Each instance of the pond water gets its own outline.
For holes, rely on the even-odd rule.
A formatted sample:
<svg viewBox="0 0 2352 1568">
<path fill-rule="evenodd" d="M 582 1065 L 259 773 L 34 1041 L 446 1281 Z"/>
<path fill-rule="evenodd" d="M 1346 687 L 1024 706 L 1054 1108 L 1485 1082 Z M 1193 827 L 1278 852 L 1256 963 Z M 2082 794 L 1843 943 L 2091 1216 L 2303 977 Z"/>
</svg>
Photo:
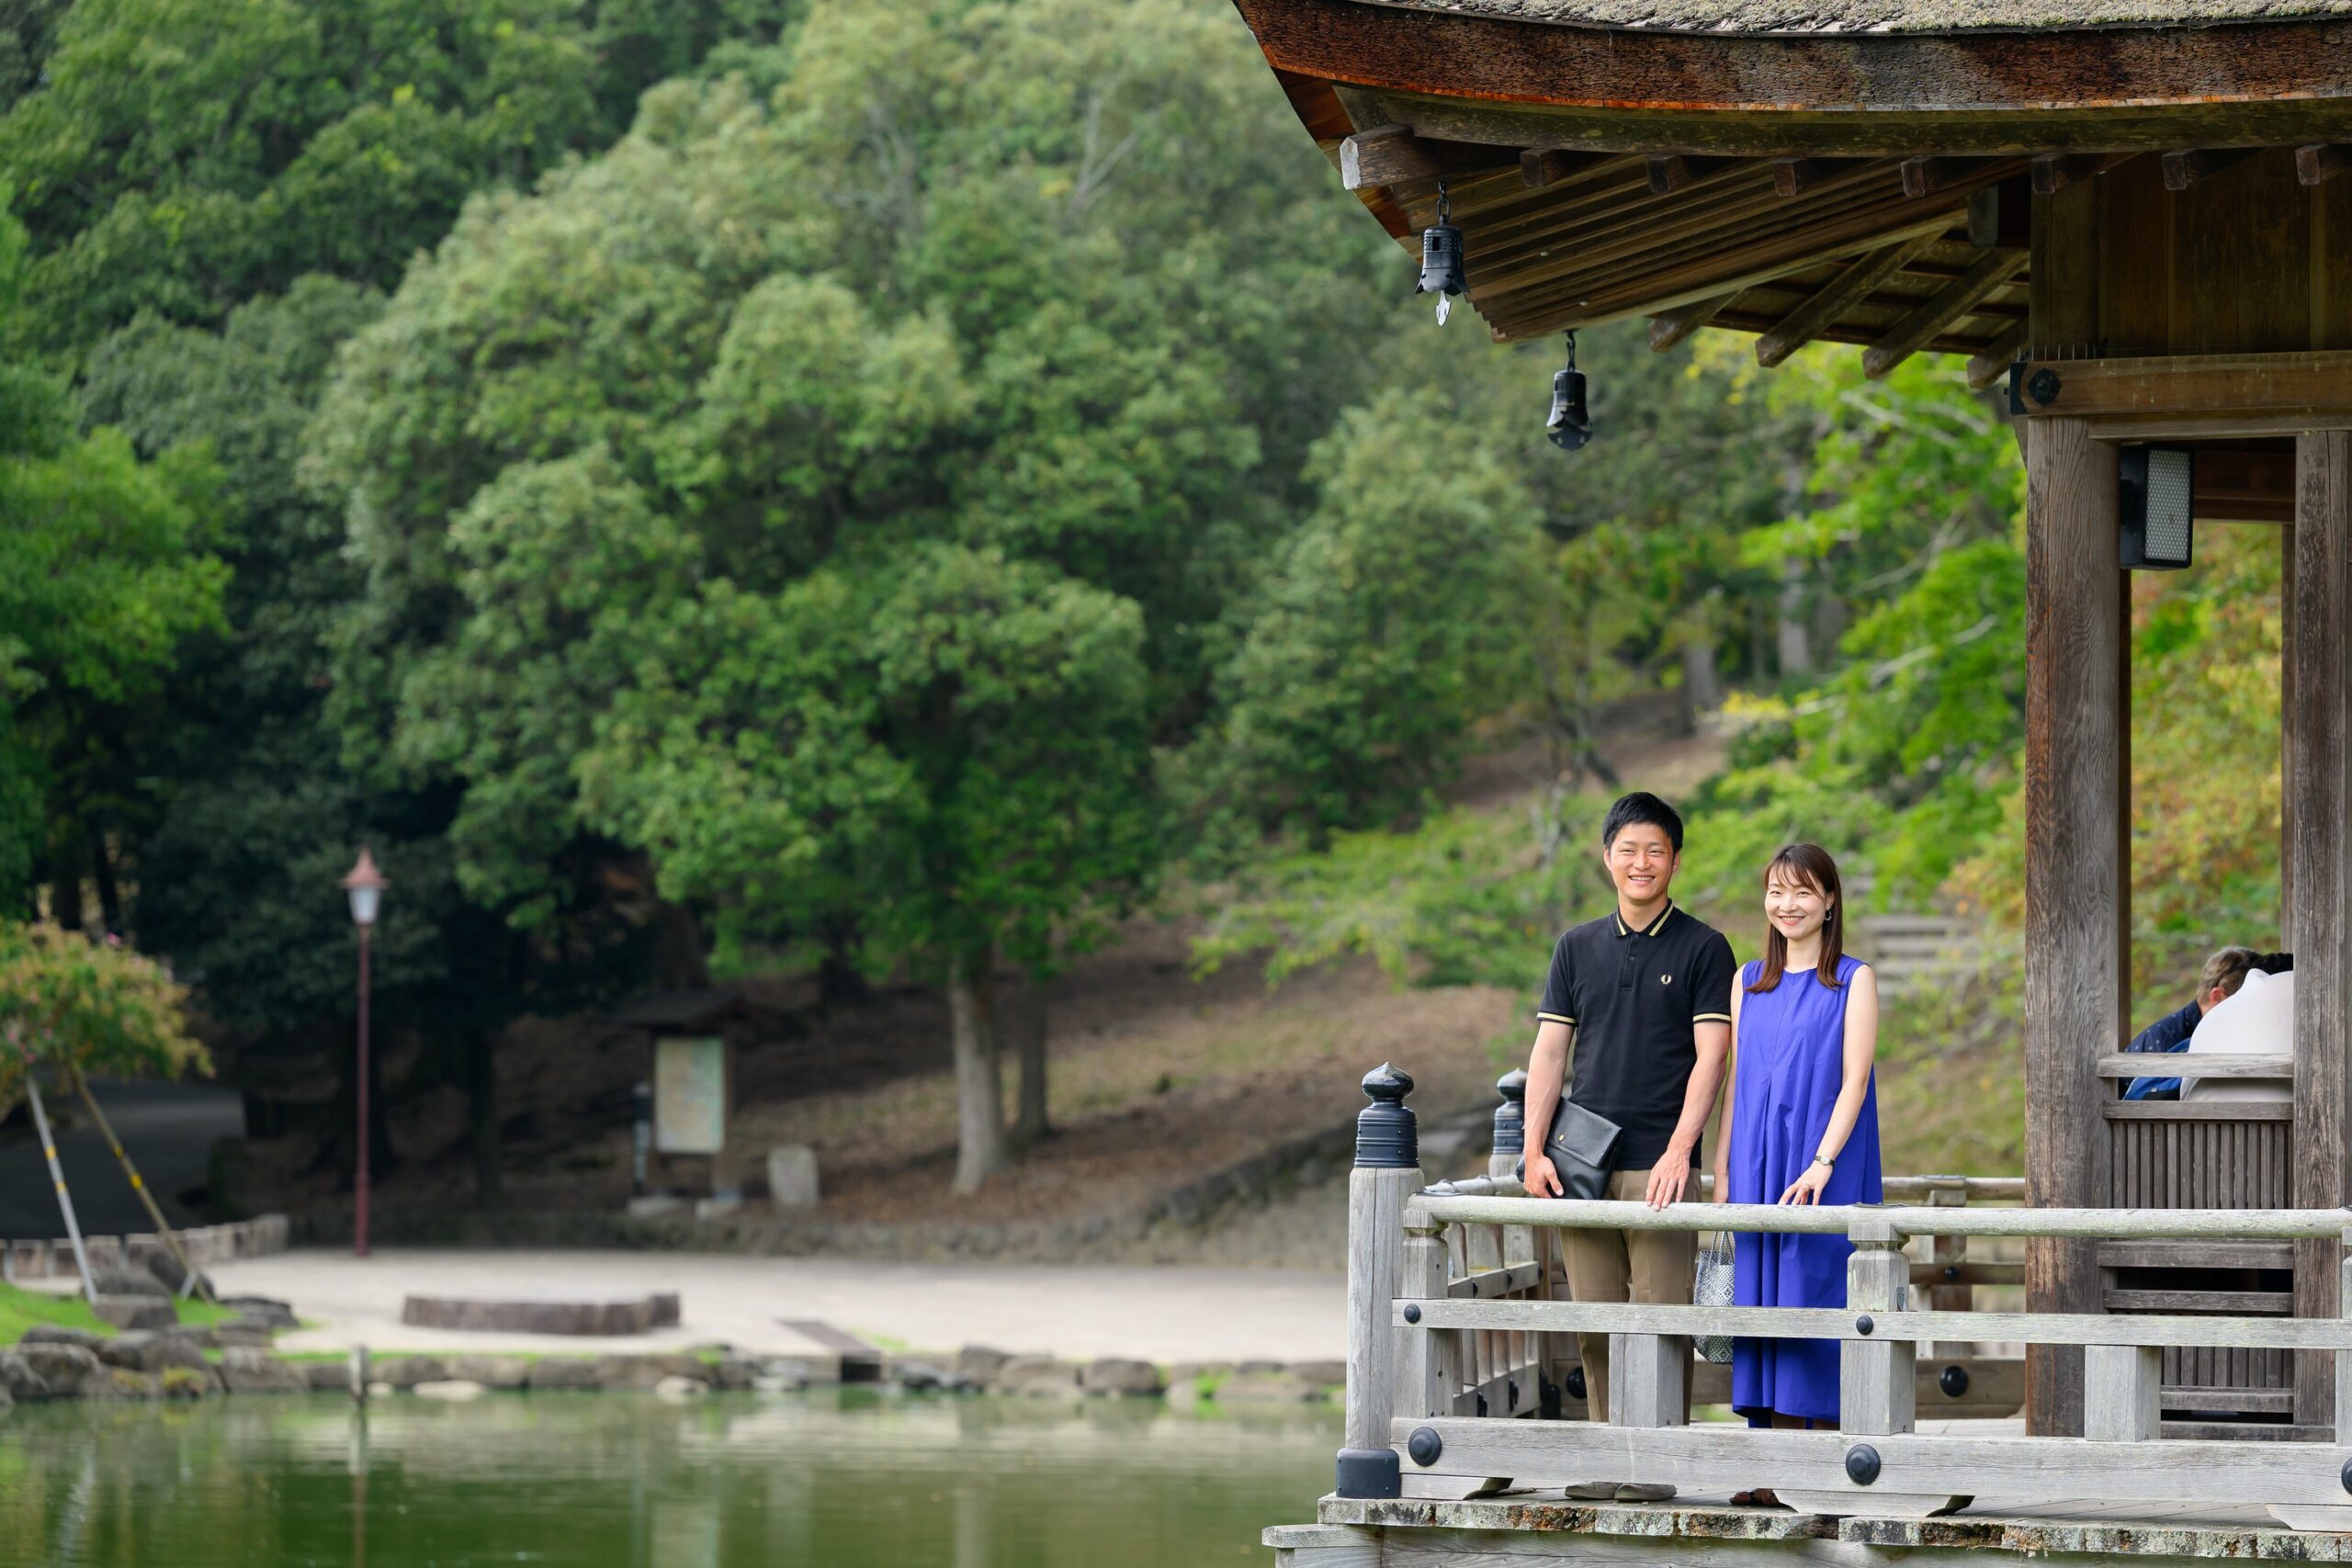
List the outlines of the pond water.
<svg viewBox="0 0 2352 1568">
<path fill-rule="evenodd" d="M 1183 1568 L 1271 1562 L 1257 1538 L 1266 1525 L 1310 1520 L 1340 1436 L 1335 1409 L 1257 1414 L 1172 1409 L 1157 1401 L 1022 1401 L 921 1397 L 848 1389 L 790 1396 L 713 1395 L 684 1405 L 616 1393 L 487 1396 L 466 1404 L 381 1398 L 362 1416 L 342 1397 L 223 1399 L 191 1404 L 22 1404 L 0 1413 L 0 1568 L 469 1568 L 520 1562 L 582 1568 Z"/>
</svg>

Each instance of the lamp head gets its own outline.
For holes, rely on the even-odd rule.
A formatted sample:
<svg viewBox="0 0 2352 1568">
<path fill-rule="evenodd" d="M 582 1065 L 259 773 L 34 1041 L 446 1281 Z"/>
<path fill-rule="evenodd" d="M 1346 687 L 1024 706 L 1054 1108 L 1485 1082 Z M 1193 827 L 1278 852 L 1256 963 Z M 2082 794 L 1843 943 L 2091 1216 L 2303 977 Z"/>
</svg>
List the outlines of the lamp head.
<svg viewBox="0 0 2352 1568">
<path fill-rule="evenodd" d="M 368 850 L 363 847 L 355 864 L 340 884 L 346 891 L 354 923 L 362 928 L 370 927 L 376 922 L 382 893 L 389 884 L 376 865 Z"/>
</svg>

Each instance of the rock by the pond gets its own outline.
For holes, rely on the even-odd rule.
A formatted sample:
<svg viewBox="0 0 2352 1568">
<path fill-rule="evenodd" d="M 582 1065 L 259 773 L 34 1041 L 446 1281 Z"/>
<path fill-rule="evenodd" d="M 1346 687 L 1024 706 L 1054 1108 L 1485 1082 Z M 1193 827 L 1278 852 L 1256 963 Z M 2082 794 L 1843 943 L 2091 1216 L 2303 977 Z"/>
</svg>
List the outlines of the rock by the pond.
<svg viewBox="0 0 2352 1568">
<path fill-rule="evenodd" d="M 298 1362 L 311 1392 L 347 1393 L 351 1385 L 351 1372 L 347 1359 Z"/>
<path fill-rule="evenodd" d="M 40 1324 L 27 1329 L 21 1337 L 19 1344 L 63 1344 L 79 1346 L 95 1351 L 102 1344 L 107 1342 L 107 1337 L 94 1331 L 57 1325 Z"/>
<path fill-rule="evenodd" d="M 200 1370 L 176 1366 L 164 1369 L 157 1374 L 162 1395 L 166 1398 L 195 1399 L 223 1390 L 223 1385 L 219 1374 L 208 1366 Z"/>
<path fill-rule="evenodd" d="M 1149 1361 L 1104 1357 L 1088 1363 L 1081 1375 L 1080 1385 L 1083 1392 L 1091 1394 L 1116 1395 L 1154 1395 L 1162 1392 L 1164 1385 L 1158 1367 Z"/>
<path fill-rule="evenodd" d="M 955 1369 L 956 1372 L 980 1385 L 987 1386 L 996 1383 L 1003 1368 L 1016 1359 L 1009 1352 L 980 1345 L 967 1345 L 957 1352 Z"/>
<path fill-rule="evenodd" d="M 493 1390 L 514 1390 L 525 1387 L 530 1377 L 531 1363 L 520 1357 L 481 1355 L 458 1356 L 448 1364 L 452 1379 L 469 1381 Z"/>
<path fill-rule="evenodd" d="M 209 1331 L 208 1337 L 212 1347 L 216 1348 L 243 1348 L 267 1349 L 272 1345 L 274 1330 L 241 1318 L 215 1325 Z"/>
<path fill-rule="evenodd" d="M 1076 1364 L 1042 1357 L 1023 1357 L 1011 1359 L 1001 1369 L 994 1384 L 1005 1393 L 1031 1396 L 1074 1395 L 1080 1392 L 1080 1370 Z"/>
<path fill-rule="evenodd" d="M 710 1370 L 713 1388 L 726 1392 L 742 1392 L 754 1388 L 763 1370 L 761 1364 L 752 1358 L 731 1353 L 721 1357 Z"/>
<path fill-rule="evenodd" d="M 532 1392 L 590 1390 L 597 1388 L 596 1361 L 586 1358 L 550 1356 L 529 1362 L 525 1386 Z"/>
<path fill-rule="evenodd" d="M 98 1344 L 95 1351 L 106 1364 L 143 1372 L 160 1372 L 174 1366 L 203 1371 L 209 1365 L 195 1337 L 176 1333 L 129 1331 Z"/>
<path fill-rule="evenodd" d="M 144 1269 L 164 1286 L 170 1294 L 177 1295 L 187 1287 L 188 1272 L 168 1250 L 159 1247 L 143 1259 Z M 209 1294 L 212 1293 L 209 1279 L 199 1271 L 198 1277 L 199 1288 Z"/>
<path fill-rule="evenodd" d="M 177 1325 L 177 1315 L 168 1297 L 161 1296 L 100 1294 L 92 1303 L 92 1310 L 101 1320 L 123 1330 L 158 1330 Z"/>
<path fill-rule="evenodd" d="M 1170 1364 L 1168 1370 L 1168 1381 L 1171 1388 L 1194 1382 L 1203 1377 L 1220 1378 L 1231 1375 L 1235 1370 L 1231 1362 L 1178 1362 Z"/>
<path fill-rule="evenodd" d="M 653 1391 L 657 1397 L 669 1401 L 677 1402 L 703 1395 L 709 1392 L 709 1385 L 698 1379 L 676 1375 L 662 1377 L 654 1386 Z"/>
<path fill-rule="evenodd" d="M 299 1326 L 299 1320 L 288 1303 L 278 1299 L 252 1295 L 221 1297 L 217 1304 L 239 1314 L 243 1320 L 273 1328 L 290 1329 Z"/>
<path fill-rule="evenodd" d="M 160 1375 L 107 1365 L 104 1365 L 84 1379 L 76 1393 L 82 1400 L 131 1400 L 158 1398 L 164 1390 Z"/>
<path fill-rule="evenodd" d="M 449 1402 L 463 1402 L 479 1398 L 487 1392 L 483 1384 L 470 1379 L 453 1378 L 420 1382 L 411 1390 L 417 1397 Z"/>
<path fill-rule="evenodd" d="M 1261 1359 L 1250 1359 L 1235 1363 L 1231 1370 L 1234 1374 L 1243 1376 L 1272 1374 L 1284 1372 L 1288 1370 L 1285 1364 L 1280 1361 Z"/>
<path fill-rule="evenodd" d="M 220 1370 L 224 1387 L 233 1395 L 308 1393 L 310 1386 L 307 1376 L 300 1368 L 264 1352 L 247 1348 L 235 1348 L 225 1350 Z"/>
<path fill-rule="evenodd" d="M 100 1364 L 93 1351 L 79 1345 L 48 1342 L 20 1342 L 16 1356 L 43 1381 L 51 1397 L 71 1397 L 76 1393 L 85 1379 L 94 1373 Z"/>
<path fill-rule="evenodd" d="M 805 1390 L 812 1381 L 810 1370 L 805 1362 L 794 1359 L 777 1359 L 763 1363 L 753 1380 L 752 1387 L 763 1393 L 788 1393 Z"/>
<path fill-rule="evenodd" d="M 1290 1363 L 1286 1371 L 1308 1383 L 1322 1387 L 1343 1386 L 1346 1381 L 1346 1364 L 1341 1359 L 1306 1360 Z"/>
<path fill-rule="evenodd" d="M 389 1383 L 379 1380 L 371 1382 L 368 1384 L 367 1393 L 368 1398 L 375 1399 L 389 1397 L 398 1392 Z"/>
<path fill-rule="evenodd" d="M 0 1393 L 5 1393 L 12 1400 L 39 1400 L 50 1397 L 52 1391 L 47 1380 L 28 1364 L 22 1355 L 13 1352 L 0 1352 Z"/>
<path fill-rule="evenodd" d="M 155 1275 L 145 1268 L 106 1268 L 93 1270 L 91 1278 L 96 1293 L 102 1296 L 149 1296 L 169 1300 L 171 1290 Z"/>
<path fill-rule="evenodd" d="M 918 1360 L 895 1362 L 891 1368 L 891 1379 L 908 1391 L 927 1392 L 942 1389 L 950 1374 L 928 1362 Z"/>
<path fill-rule="evenodd" d="M 1286 1371 L 1240 1371 L 1216 1387 L 1213 1397 L 1218 1404 L 1298 1403 L 1309 1402 L 1320 1397 L 1321 1388 Z"/>
<path fill-rule="evenodd" d="M 710 1369 L 697 1358 L 682 1354 L 652 1354 L 641 1356 L 604 1356 L 594 1361 L 596 1385 L 606 1389 L 641 1392 L 653 1390 L 666 1377 L 685 1377 L 699 1382 L 709 1382 Z"/>
<path fill-rule="evenodd" d="M 446 1363 L 439 1358 L 432 1356 L 398 1356 L 377 1359 L 373 1364 L 376 1376 L 397 1391 L 410 1391 L 422 1383 L 447 1380 L 450 1374 Z"/>
</svg>

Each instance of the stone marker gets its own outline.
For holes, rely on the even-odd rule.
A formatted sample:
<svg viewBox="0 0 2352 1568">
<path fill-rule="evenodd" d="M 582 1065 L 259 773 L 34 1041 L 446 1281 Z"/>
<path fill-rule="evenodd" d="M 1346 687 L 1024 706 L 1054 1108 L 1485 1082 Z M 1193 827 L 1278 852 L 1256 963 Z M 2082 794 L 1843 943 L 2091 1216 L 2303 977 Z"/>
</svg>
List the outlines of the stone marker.
<svg viewBox="0 0 2352 1568">
<path fill-rule="evenodd" d="M 788 1145 L 772 1148 L 766 1156 L 771 1201 L 777 1211 L 806 1211 L 817 1208 L 821 1198 L 816 1151 L 811 1145 Z"/>
</svg>

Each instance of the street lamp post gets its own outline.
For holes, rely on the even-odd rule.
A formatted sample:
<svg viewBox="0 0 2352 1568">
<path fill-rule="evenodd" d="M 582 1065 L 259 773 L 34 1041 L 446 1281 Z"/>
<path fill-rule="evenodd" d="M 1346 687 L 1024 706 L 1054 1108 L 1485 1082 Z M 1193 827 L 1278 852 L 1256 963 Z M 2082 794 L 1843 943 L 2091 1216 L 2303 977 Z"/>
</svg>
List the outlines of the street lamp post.
<svg viewBox="0 0 2352 1568">
<path fill-rule="evenodd" d="M 351 872 L 342 880 L 359 942 L 357 998 L 356 1068 L 357 1145 L 355 1183 L 355 1257 L 368 1258 L 370 1185 L 369 1160 L 369 969 L 370 938 L 383 891 L 389 885 L 376 866 L 368 851 L 364 846 Z"/>
</svg>

